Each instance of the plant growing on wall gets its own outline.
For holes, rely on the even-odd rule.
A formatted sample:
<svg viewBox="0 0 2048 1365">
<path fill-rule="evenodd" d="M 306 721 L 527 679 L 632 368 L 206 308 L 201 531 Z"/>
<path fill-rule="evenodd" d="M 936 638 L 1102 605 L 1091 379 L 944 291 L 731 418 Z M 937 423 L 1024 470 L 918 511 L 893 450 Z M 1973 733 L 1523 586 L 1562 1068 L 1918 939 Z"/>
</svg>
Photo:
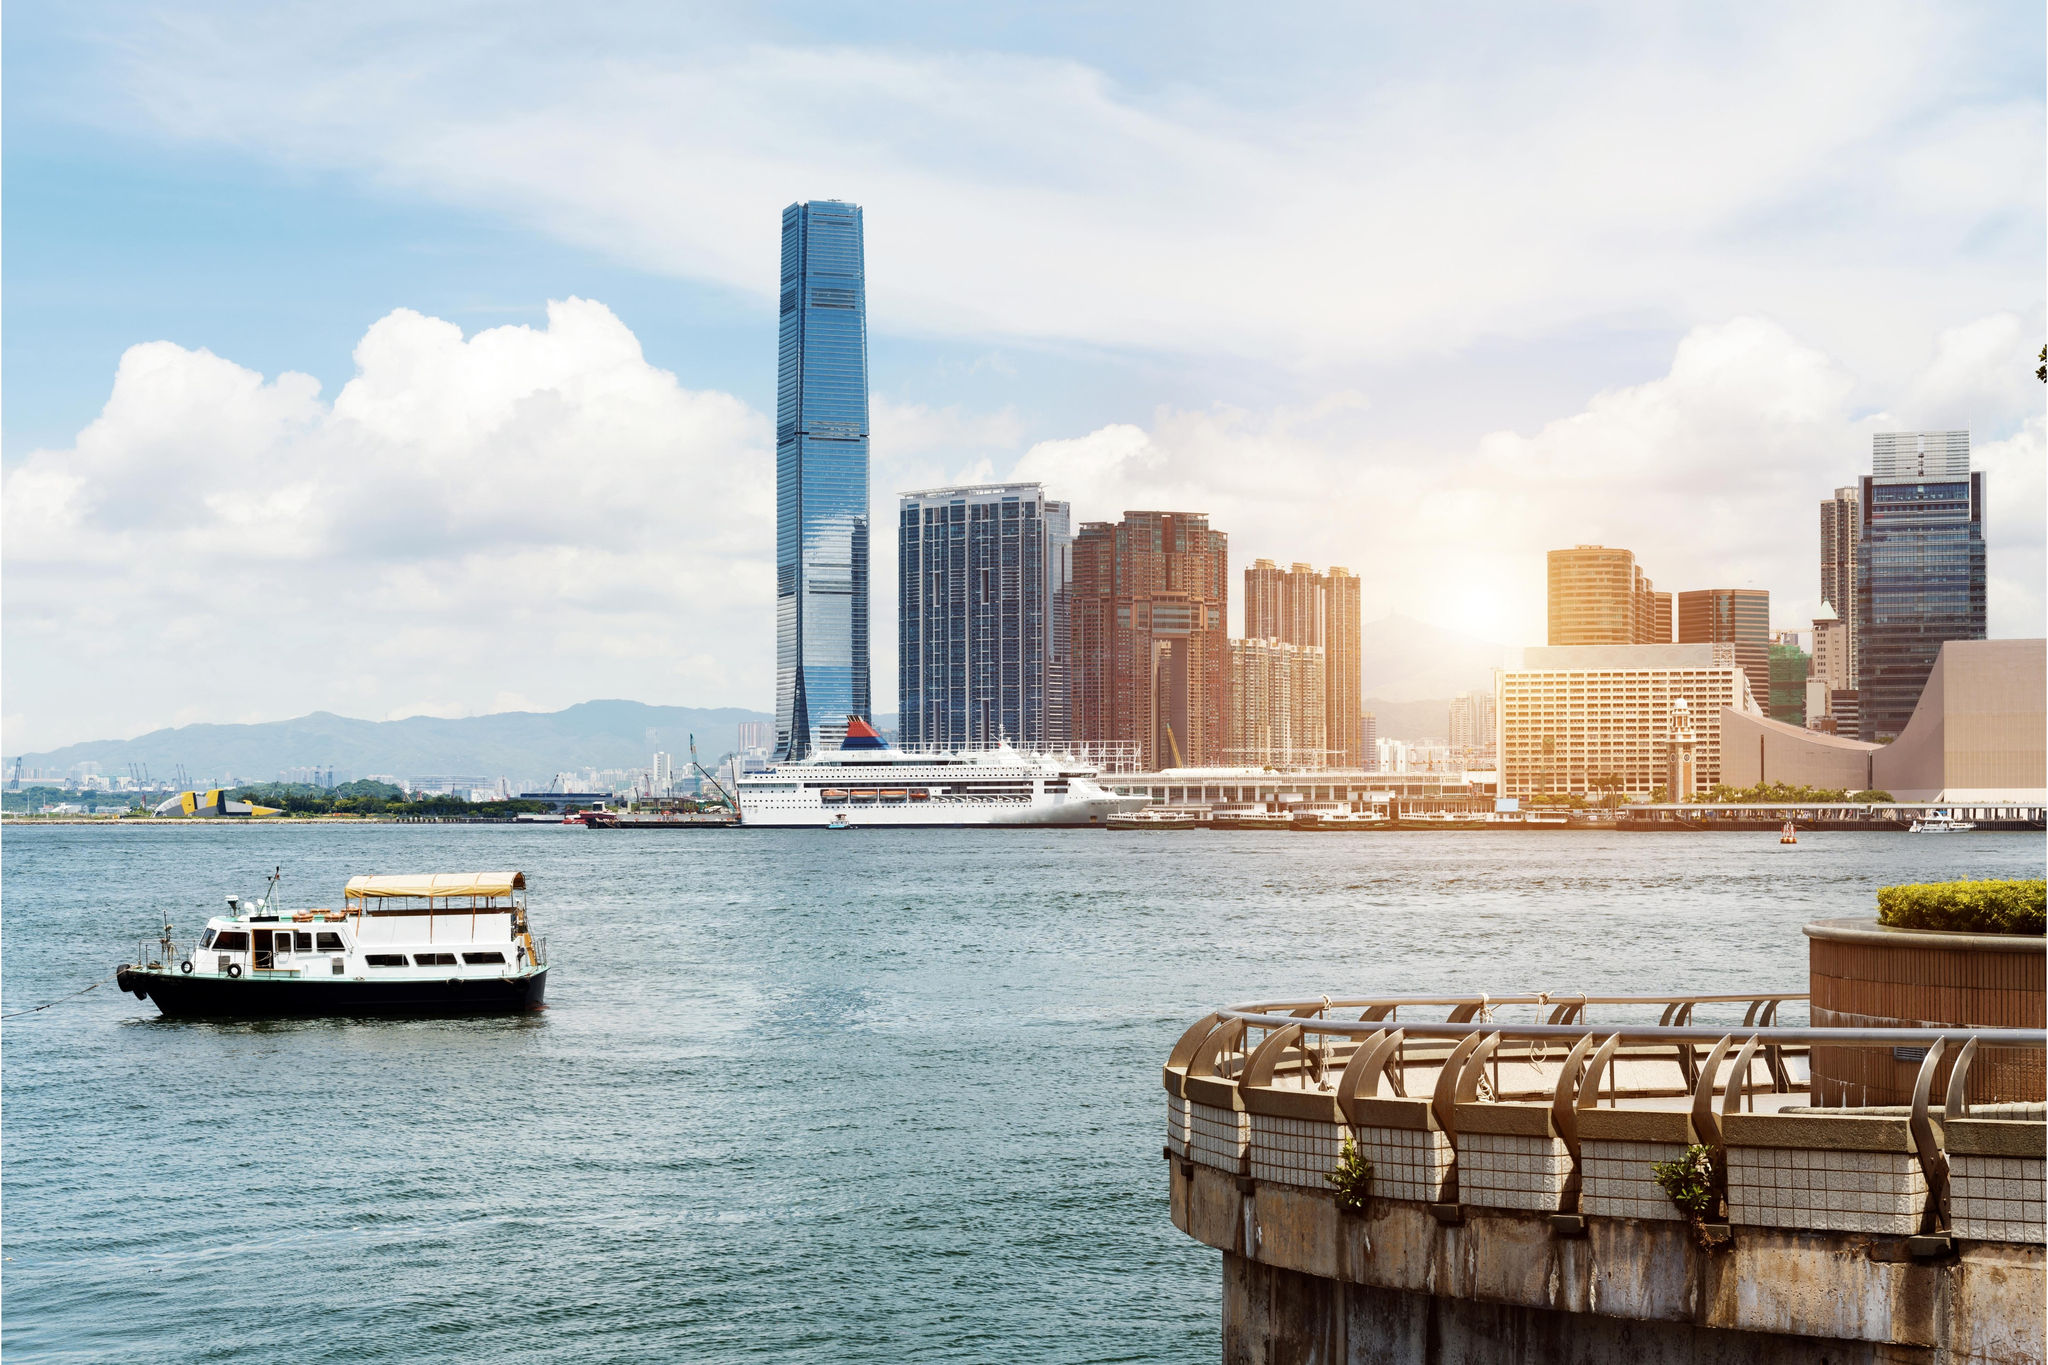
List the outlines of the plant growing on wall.
<svg viewBox="0 0 2048 1365">
<path fill-rule="evenodd" d="M 1373 1177 L 1373 1163 L 1364 1156 L 1350 1138 L 1346 1137 L 1343 1143 L 1337 1166 L 1325 1177 L 1336 1189 L 1336 1202 L 1342 1211 L 1358 1214 L 1365 1211 Z"/>
<path fill-rule="evenodd" d="M 1674 1161 L 1652 1163 L 1653 1176 L 1688 1222 L 1700 1246 L 1710 1248 L 1718 1243 L 1705 1231 L 1708 1220 L 1718 1221 L 1722 1210 L 1719 1174 L 1712 1149 L 1702 1144 L 1692 1144 Z"/>
</svg>

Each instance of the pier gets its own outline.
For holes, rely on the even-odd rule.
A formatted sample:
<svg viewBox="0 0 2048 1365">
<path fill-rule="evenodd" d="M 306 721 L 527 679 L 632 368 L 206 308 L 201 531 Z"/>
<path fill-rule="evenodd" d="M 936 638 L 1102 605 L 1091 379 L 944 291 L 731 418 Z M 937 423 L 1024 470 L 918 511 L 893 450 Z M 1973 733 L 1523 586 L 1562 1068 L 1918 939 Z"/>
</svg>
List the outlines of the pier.
<svg viewBox="0 0 2048 1365">
<path fill-rule="evenodd" d="M 1597 1365 L 1661 1365 L 1665 1362 L 2023 1362 L 2044 1358 L 2044 1111 L 2041 1100 L 2042 1029 L 1788 1028 L 1779 1016 L 1805 1012 L 1805 995 L 1588 996 L 1574 993 L 1263 1001 L 1216 1010 L 1188 1027 L 1164 1063 L 1170 1216 L 1180 1231 L 1220 1252 L 1225 1362 L 1587 1361 Z M 1809 1069 L 1815 1051 L 1872 1050 L 1911 1065 L 1910 1103 L 1854 1108 L 1814 1106 Z M 2027 1062 L 1997 1071 L 2025 1095 L 1990 1095 L 1972 1065 L 1992 1052 Z M 1699 1174 L 1690 1191 L 1675 1176 L 1687 1161 Z M 1331 1177 L 1343 1167 L 1353 1178 L 1343 1198 Z"/>
</svg>

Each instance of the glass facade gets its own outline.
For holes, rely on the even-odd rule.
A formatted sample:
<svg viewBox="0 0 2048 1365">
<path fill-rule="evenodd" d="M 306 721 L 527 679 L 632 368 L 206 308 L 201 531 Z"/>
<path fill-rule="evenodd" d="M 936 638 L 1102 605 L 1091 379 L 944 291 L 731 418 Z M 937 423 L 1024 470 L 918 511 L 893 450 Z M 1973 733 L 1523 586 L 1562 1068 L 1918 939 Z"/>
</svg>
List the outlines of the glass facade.
<svg viewBox="0 0 2048 1365">
<path fill-rule="evenodd" d="M 1072 574 L 1067 504 L 1046 500 L 1037 483 L 921 491 L 901 497 L 899 524 L 899 740 L 906 745 L 952 749 L 990 747 L 1005 740 L 1027 749 L 1042 750 L 1064 746 L 1065 587 Z"/>
<path fill-rule="evenodd" d="M 837 748 L 849 715 L 870 717 L 869 628 L 868 392 L 862 209 L 836 200 L 789 205 L 782 218 L 779 360 L 777 407 L 777 758 L 799 758 L 819 748 Z"/>
<path fill-rule="evenodd" d="M 1861 523 L 1855 563 L 1856 582 L 1855 651 L 1860 697 L 1859 737 L 1869 742 L 1898 736 L 1910 719 L 1943 641 L 1986 638 L 1986 551 L 1983 533 L 1983 474 L 1971 473 L 1960 477 L 1923 480 L 1901 477 L 1864 477 L 1860 490 Z"/>
</svg>

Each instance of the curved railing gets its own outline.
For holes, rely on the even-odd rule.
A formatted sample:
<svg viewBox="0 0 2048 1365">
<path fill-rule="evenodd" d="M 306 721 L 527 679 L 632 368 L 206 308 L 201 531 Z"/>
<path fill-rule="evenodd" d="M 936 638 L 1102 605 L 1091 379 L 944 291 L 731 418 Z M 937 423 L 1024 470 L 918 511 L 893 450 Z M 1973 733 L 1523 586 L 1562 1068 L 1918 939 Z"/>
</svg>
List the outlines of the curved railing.
<svg viewBox="0 0 2048 1365">
<path fill-rule="evenodd" d="M 1461 1126 L 1482 1125 L 1493 1148 L 1522 1139 L 1570 1163 L 1559 1184 L 1553 1221 L 1563 1232 L 1584 1228 L 1578 1200 L 1587 1176 L 1583 1129 L 1588 1111 L 1637 1109 L 1654 1117 L 1661 1133 L 1706 1147 L 1726 1198 L 1729 1120 L 1758 1112 L 1758 1098 L 1773 1095 L 1772 1113 L 1823 1120 L 1846 1117 L 1904 1122 L 1911 1158 L 1926 1186 L 1916 1234 L 1930 1254 L 1946 1247 L 1951 1234 L 1951 1176 L 1943 1126 L 1970 1117 L 1966 1077 L 1981 1049 L 2048 1050 L 2048 1030 L 1947 1028 L 1816 1028 L 1778 1024 L 1779 1007 L 1806 1000 L 1802 992 L 1656 996 L 1541 992 L 1515 995 L 1423 995 L 1251 1002 L 1215 1010 L 1184 1032 L 1166 1061 L 1165 1078 L 1171 1101 L 1167 1152 L 1190 1176 L 1199 1121 L 1207 1165 L 1223 1165 L 1236 1132 L 1240 1179 L 1253 1177 L 1252 1122 L 1225 1117 L 1250 1113 L 1283 1134 L 1273 1139 L 1281 1148 L 1370 1132 L 1430 1149 L 1420 1167 L 1435 1196 L 1427 1200 L 1441 1221 L 1459 1221 L 1460 1162 L 1470 1144 L 1459 1141 Z M 1911 1105 L 1889 1109 L 1817 1110 L 1792 1104 L 1810 1086 L 1801 1066 L 1813 1046 L 1892 1049 L 1895 1058 L 1918 1064 Z M 1741 1022 L 1693 1022 L 1700 1007 L 1744 1005 Z M 1651 1012 L 1657 1021 L 1594 1020 L 1592 1014 Z M 1523 1006 L 1533 1008 L 1528 1023 L 1500 1017 Z"/>
</svg>

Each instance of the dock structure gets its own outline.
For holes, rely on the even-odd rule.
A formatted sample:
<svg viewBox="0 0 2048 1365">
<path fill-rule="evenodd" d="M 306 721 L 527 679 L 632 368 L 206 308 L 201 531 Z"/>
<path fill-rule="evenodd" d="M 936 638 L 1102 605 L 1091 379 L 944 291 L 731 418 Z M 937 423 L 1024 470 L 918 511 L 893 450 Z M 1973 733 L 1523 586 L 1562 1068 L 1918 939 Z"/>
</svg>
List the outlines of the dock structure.
<svg viewBox="0 0 2048 1365">
<path fill-rule="evenodd" d="M 2048 1030 L 1790 1027 L 1807 1010 L 1802 993 L 1727 996 L 1488 995 L 1268 1001 L 1219 1009 L 1190 1026 L 1165 1060 L 1166 1156 L 1172 1222 L 1221 1254 L 1225 1362 L 1582 1361 L 1597 1365 L 1662 1365 L 1666 1362 L 2018 1362 L 2044 1359 L 2044 1118 L 2039 1077 Z M 1815 1049 L 1874 1049 L 1917 1064 L 1910 1104 L 1853 1108 L 1814 1107 L 1808 1065 Z M 1980 1099 L 1970 1069 L 1983 1056 L 2025 1057 L 2030 1100 Z"/>
<path fill-rule="evenodd" d="M 1978 829 L 2008 831 L 2048 829 L 2048 806 L 2040 802 L 1810 802 L 1796 803 L 1756 801 L 1715 803 L 1636 803 L 1623 806 L 1616 826 L 1624 830 L 1659 831 L 1750 831 L 1777 828 L 1789 822 L 1799 829 L 1887 831 L 1908 831 L 1916 824 L 1941 817 L 1973 823 Z"/>
</svg>

